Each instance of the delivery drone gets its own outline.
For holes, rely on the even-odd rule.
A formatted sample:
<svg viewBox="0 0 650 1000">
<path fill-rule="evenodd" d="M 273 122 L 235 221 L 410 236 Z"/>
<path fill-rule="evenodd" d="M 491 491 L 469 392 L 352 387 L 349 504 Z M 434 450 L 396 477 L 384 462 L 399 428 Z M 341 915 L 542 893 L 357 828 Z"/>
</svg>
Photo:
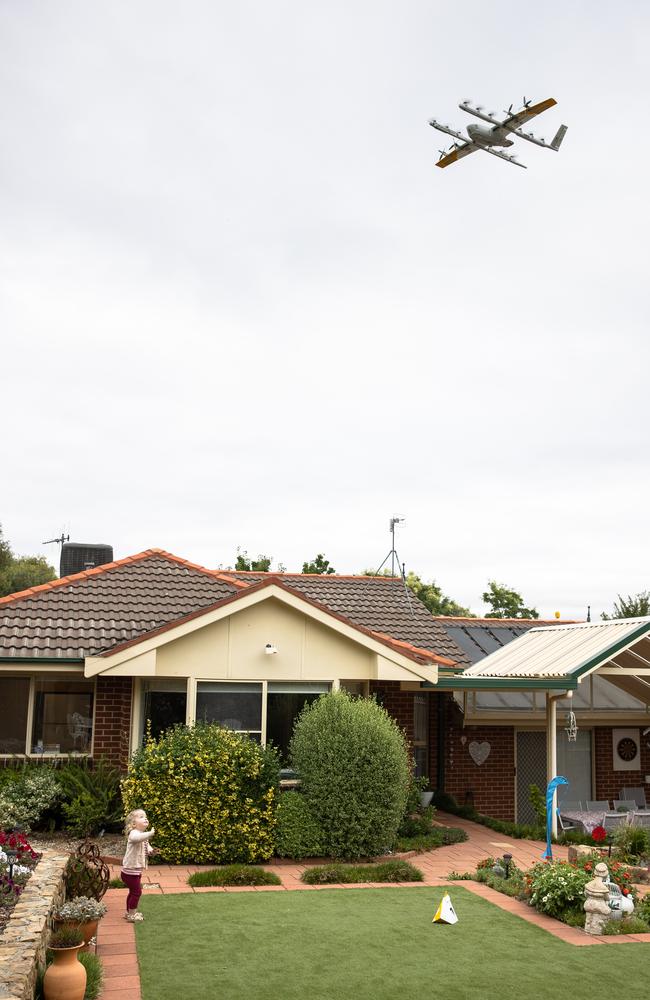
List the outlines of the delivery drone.
<svg viewBox="0 0 650 1000">
<path fill-rule="evenodd" d="M 495 117 L 496 112 L 485 113 L 483 106 L 473 106 L 469 100 L 462 101 L 459 105 L 460 109 L 488 123 L 492 127 L 476 124 L 469 124 L 466 129 L 469 139 L 459 132 L 433 119 L 428 123 L 436 129 L 452 136 L 459 141 L 453 143 L 450 150 L 440 150 L 440 158 L 435 165 L 443 168 L 470 154 L 480 150 L 500 158 L 525 169 L 525 165 L 518 162 L 515 156 L 499 151 L 493 147 L 511 147 L 514 141 L 507 136 L 511 134 L 540 146 L 558 151 L 568 129 L 562 124 L 550 144 L 521 128 L 523 124 L 556 104 L 555 99 L 550 98 L 534 105 L 524 97 L 523 106 L 519 112 L 512 113 L 512 104 L 504 113 L 507 117 L 501 122 Z"/>
</svg>

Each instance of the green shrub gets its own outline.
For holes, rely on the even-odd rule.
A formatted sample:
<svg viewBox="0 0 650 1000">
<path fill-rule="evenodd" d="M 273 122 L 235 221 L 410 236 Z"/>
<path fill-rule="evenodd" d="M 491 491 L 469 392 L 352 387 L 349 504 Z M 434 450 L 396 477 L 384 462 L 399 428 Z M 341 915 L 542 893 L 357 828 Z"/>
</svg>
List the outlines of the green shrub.
<svg viewBox="0 0 650 1000">
<path fill-rule="evenodd" d="M 304 709 L 296 723 L 291 744 L 292 763 L 301 775 L 303 793 L 323 831 L 323 846 L 326 853 L 336 858 L 356 858 L 380 855 L 394 846 L 407 799 L 409 776 L 409 759 L 404 734 L 393 719 L 373 700 L 353 697 L 342 691 L 324 695 Z"/>
<path fill-rule="evenodd" d="M 62 949 L 82 945 L 85 941 L 82 933 L 78 928 L 72 927 L 62 927 L 50 934 L 49 945 L 50 949 Z"/>
<path fill-rule="evenodd" d="M 650 925 L 634 914 L 620 919 L 610 919 L 604 925 L 602 933 L 606 936 L 612 936 L 624 934 L 629 934 L 650 933 Z"/>
<path fill-rule="evenodd" d="M 0 829 L 9 829 L 20 825 L 25 831 L 36 825 L 44 814 L 53 807 L 61 795 L 61 787 L 53 771 L 48 767 L 31 767 L 27 766 L 16 771 L 12 778 L 4 784 L 0 793 Z"/>
<path fill-rule="evenodd" d="M 114 878 L 109 881 L 108 888 L 115 889 L 126 889 L 128 888 L 123 881 L 119 878 Z"/>
<path fill-rule="evenodd" d="M 120 789 L 120 773 L 117 768 L 100 759 L 91 770 L 87 765 L 76 763 L 69 763 L 58 772 L 58 779 L 62 787 L 65 800 L 62 806 L 62 812 L 65 826 L 74 836 L 87 837 L 98 833 L 103 829 L 121 824 L 123 810 Z"/>
<path fill-rule="evenodd" d="M 348 865 L 337 863 L 307 869 L 301 876 L 301 880 L 307 884 L 343 884 L 367 882 L 418 882 L 423 880 L 422 872 L 406 861 L 395 860 L 376 864 Z"/>
<path fill-rule="evenodd" d="M 625 824 L 620 826 L 615 830 L 613 838 L 617 856 L 622 861 L 632 863 L 650 856 L 650 832 L 644 828 Z"/>
<path fill-rule="evenodd" d="M 532 878 L 530 901 L 532 905 L 541 912 L 553 917 L 558 917 L 566 911 L 582 911 L 585 898 L 584 893 L 585 886 L 591 879 L 593 875 L 566 862 L 554 862 L 535 865 L 529 874 Z"/>
<path fill-rule="evenodd" d="M 547 817 L 546 798 L 544 792 L 535 784 L 529 785 L 529 802 L 532 807 L 537 819 L 537 824 L 540 828 L 545 829 L 547 824 Z"/>
<path fill-rule="evenodd" d="M 649 924 L 650 924 L 650 894 L 641 898 L 635 906 L 635 915 Z"/>
<path fill-rule="evenodd" d="M 295 791 L 287 791 L 280 794 L 277 809 L 276 852 L 279 857 L 297 858 L 317 857 L 323 854 L 323 832 L 313 815 L 307 799 L 301 794 Z"/>
<path fill-rule="evenodd" d="M 272 885 L 281 885 L 281 880 L 277 875 L 262 868 L 240 864 L 233 864 L 222 868 L 194 873 L 187 880 L 189 885 L 193 887 L 210 886 L 230 886 L 247 885 L 251 886 Z"/>
<path fill-rule="evenodd" d="M 409 812 L 407 806 L 407 810 L 402 818 L 398 832 L 398 837 L 413 837 L 430 833 L 432 828 L 432 821 L 435 814 L 435 809 L 430 806 L 423 809 L 421 808 L 417 811 Z"/>
<path fill-rule="evenodd" d="M 468 838 L 466 831 L 457 828 L 443 827 L 432 827 L 428 833 L 407 837 L 398 837 L 397 850 L 402 852 L 414 850 L 426 851 L 456 843 L 465 842 Z"/>
<path fill-rule="evenodd" d="M 215 725 L 198 724 L 194 727 L 178 726 L 166 731 L 157 739 L 150 738 L 132 757 L 127 776 L 122 783 L 125 812 L 143 807 L 156 831 L 154 843 L 163 859 L 171 863 L 250 862 L 269 860 L 274 850 L 275 815 L 279 772 L 277 752 L 271 747 L 264 748 L 246 737 Z"/>
<path fill-rule="evenodd" d="M 577 928 L 584 928 L 586 919 L 586 913 L 582 910 L 565 910 L 559 915 L 559 919 L 569 926 Z"/>
</svg>

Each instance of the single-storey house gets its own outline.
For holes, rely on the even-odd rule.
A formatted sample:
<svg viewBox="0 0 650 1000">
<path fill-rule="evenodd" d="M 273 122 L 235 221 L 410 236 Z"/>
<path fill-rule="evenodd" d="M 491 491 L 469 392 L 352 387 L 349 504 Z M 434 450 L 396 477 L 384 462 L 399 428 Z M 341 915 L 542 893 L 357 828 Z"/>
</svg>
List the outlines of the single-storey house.
<svg viewBox="0 0 650 1000">
<path fill-rule="evenodd" d="M 263 743 L 271 740 L 286 754 L 294 720 L 304 704 L 325 691 L 343 688 L 357 694 L 374 695 L 407 732 L 419 774 L 428 774 L 432 784 L 496 817 L 526 820 L 528 783 L 542 784 L 554 758 L 547 748 L 549 727 L 557 717 L 556 762 L 573 775 L 583 797 L 618 797 L 619 785 L 641 785 L 650 769 L 650 744 L 641 732 L 650 722 L 640 659 L 650 655 L 641 645 L 650 631 L 650 618 L 634 628 L 626 667 L 608 658 L 615 640 L 606 635 L 598 666 L 577 676 L 570 671 L 537 673 L 539 657 L 531 647 L 531 669 L 490 667 L 495 659 L 540 636 L 588 627 L 535 621 L 434 618 L 398 578 L 276 573 L 247 573 L 207 569 L 160 550 L 152 549 L 0 599 L 0 762 L 84 755 L 106 758 L 124 767 L 149 725 L 154 735 L 175 722 L 216 721 Z M 580 724 L 576 744 L 562 740 L 567 689 L 574 692 L 571 704 Z M 619 776 L 616 753 L 623 731 L 633 734 L 637 751 Z M 611 677 L 634 663 L 636 680 Z"/>
</svg>

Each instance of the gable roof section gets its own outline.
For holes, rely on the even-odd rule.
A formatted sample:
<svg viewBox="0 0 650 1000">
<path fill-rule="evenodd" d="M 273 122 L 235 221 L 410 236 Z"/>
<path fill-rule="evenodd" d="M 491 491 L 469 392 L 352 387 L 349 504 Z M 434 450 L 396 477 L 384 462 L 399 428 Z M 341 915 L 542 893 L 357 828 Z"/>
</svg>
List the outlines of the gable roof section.
<svg viewBox="0 0 650 1000">
<path fill-rule="evenodd" d="M 260 573 L 221 571 L 226 578 L 241 582 L 257 583 L 269 578 L 277 579 L 292 590 L 335 614 L 343 615 L 350 623 L 410 645 L 420 650 L 426 650 L 464 665 L 463 652 L 448 635 L 446 630 L 411 592 L 407 591 L 401 578 L 360 576 Z"/>
<path fill-rule="evenodd" d="M 240 582 L 227 579 L 221 573 L 198 566 L 158 549 L 151 550 L 0 599 L 0 658 L 55 659 L 79 659 L 146 633 L 197 609 L 208 606 L 245 588 Z"/>
</svg>

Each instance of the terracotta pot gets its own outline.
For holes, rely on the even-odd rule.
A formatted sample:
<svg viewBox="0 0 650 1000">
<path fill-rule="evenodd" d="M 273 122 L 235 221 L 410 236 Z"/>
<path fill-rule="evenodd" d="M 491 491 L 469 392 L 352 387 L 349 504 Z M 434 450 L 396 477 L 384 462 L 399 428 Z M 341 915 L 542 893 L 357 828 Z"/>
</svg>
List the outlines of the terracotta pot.
<svg viewBox="0 0 650 1000">
<path fill-rule="evenodd" d="M 56 918 L 54 922 L 57 928 L 69 928 L 74 930 L 78 930 L 83 934 L 84 940 L 84 949 L 90 940 L 96 935 L 98 927 L 99 919 L 80 923 L 70 920 L 63 920 Z"/>
<path fill-rule="evenodd" d="M 46 970 L 43 983 L 44 1000 L 83 1000 L 86 987 L 87 976 L 85 967 L 78 961 L 78 953 L 81 945 L 66 948 L 52 949 L 53 960 Z"/>
</svg>

